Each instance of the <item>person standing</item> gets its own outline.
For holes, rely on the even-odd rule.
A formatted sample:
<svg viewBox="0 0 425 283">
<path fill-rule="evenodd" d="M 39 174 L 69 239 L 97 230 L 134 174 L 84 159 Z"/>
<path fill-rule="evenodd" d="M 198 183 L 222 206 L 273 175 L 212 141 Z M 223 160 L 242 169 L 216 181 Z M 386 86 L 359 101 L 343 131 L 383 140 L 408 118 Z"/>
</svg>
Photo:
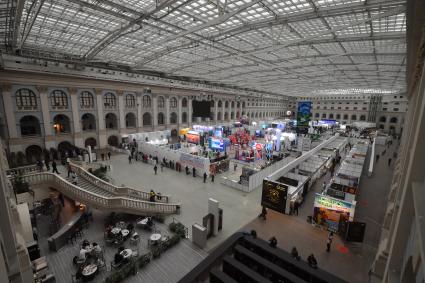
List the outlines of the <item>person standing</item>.
<svg viewBox="0 0 425 283">
<path fill-rule="evenodd" d="M 237 169 L 237 163 L 235 161 L 234 166 L 234 171 L 238 170 Z"/>
<path fill-rule="evenodd" d="M 156 174 L 157 176 L 157 170 L 158 168 L 156 164 L 154 167 L 155 176 Z"/>
<path fill-rule="evenodd" d="M 55 160 L 53 160 L 52 165 L 52 173 L 55 173 L 60 174 L 57 168 L 57 162 L 56 164 Z"/>
<path fill-rule="evenodd" d="M 214 178 L 215 176 L 213 172 L 211 175 L 211 182 L 214 183 Z"/>
<path fill-rule="evenodd" d="M 131 164 L 132 158 L 132 156 L 130 155 L 128 156 L 129 164 Z"/>
<path fill-rule="evenodd" d="M 108 156 L 109 161 L 111 157 L 111 152 L 108 152 L 107 154 Z"/>
<path fill-rule="evenodd" d="M 71 171 L 72 173 L 72 169 L 70 163 L 68 163 L 67 166 L 67 172 L 68 170 L 67 175 L 68 179 L 70 176 Z"/>
<path fill-rule="evenodd" d="M 207 175 L 206 171 L 205 173 L 204 171 L 203 178 L 203 183 L 206 183 Z"/>
<path fill-rule="evenodd" d="M 330 250 L 333 238 L 333 232 L 330 232 L 328 236 L 327 242 L 326 247 L 327 245 L 326 251 L 329 252 L 330 252 Z"/>
<path fill-rule="evenodd" d="M 104 153 L 101 153 L 101 158 L 103 162 L 105 158 L 105 157 Z"/>
<path fill-rule="evenodd" d="M 324 181 L 322 187 L 322 192 L 325 192 L 326 188 L 326 181 Z"/>
<path fill-rule="evenodd" d="M 263 218 L 263 220 L 266 220 L 267 210 L 265 206 L 262 206 L 262 211 L 260 215 L 259 214 L 259 218 Z"/>
<path fill-rule="evenodd" d="M 294 215 L 295 213 L 298 217 L 298 215 L 299 211 L 298 213 L 299 203 L 297 199 L 294 203 Z"/>
<path fill-rule="evenodd" d="M 380 157 L 380 155 L 378 153 L 376 156 L 376 162 L 378 162 Z"/>
<path fill-rule="evenodd" d="M 162 163 L 160 164 L 161 172 L 163 172 L 164 164 Z M 156 165 L 155 164 L 155 166 L 156 166 Z"/>
<path fill-rule="evenodd" d="M 152 190 L 150 190 L 149 196 L 150 202 L 155 202 L 155 199 L 156 195 L 154 191 Z"/>
<path fill-rule="evenodd" d="M 196 169 L 194 166 L 192 170 L 193 176 L 194 177 L 196 177 Z"/>
<path fill-rule="evenodd" d="M 392 166 L 391 165 L 391 163 L 392 159 L 390 157 L 388 160 L 388 167 Z"/>
</svg>

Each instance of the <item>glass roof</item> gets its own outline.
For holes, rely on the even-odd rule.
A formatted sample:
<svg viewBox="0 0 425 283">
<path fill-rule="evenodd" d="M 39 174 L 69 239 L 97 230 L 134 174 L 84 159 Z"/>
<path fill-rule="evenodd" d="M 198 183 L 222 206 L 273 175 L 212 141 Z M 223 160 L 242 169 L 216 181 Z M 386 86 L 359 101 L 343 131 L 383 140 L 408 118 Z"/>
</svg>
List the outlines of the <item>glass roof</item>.
<svg viewBox="0 0 425 283">
<path fill-rule="evenodd" d="M 127 66 L 136 71 L 156 71 L 172 77 L 189 77 L 193 79 L 285 95 L 306 95 L 328 90 L 371 90 L 389 93 L 405 91 L 406 26 L 405 1 L 397 0 L 173 0 L 26 0 L 23 7 L 18 34 L 15 40 L 16 47 L 24 52 L 43 51 L 56 59 L 69 58 L 88 64 L 101 62 Z"/>
</svg>

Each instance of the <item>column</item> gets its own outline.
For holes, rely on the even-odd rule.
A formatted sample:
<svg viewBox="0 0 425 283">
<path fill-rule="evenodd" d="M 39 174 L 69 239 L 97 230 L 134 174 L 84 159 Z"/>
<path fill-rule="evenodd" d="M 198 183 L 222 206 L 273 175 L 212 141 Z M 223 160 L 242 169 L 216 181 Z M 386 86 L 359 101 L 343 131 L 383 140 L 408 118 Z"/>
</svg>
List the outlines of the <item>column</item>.
<svg viewBox="0 0 425 283">
<path fill-rule="evenodd" d="M 74 144 L 75 146 L 83 148 L 84 146 L 81 129 L 81 119 L 79 111 L 79 105 L 78 100 L 77 89 L 75 88 L 70 88 L 69 91 L 70 96 L 71 100 L 72 118 L 73 130 L 73 134 Z"/>
<path fill-rule="evenodd" d="M 178 106 L 177 104 L 178 110 L 178 119 L 177 121 L 178 125 L 178 129 L 179 129 L 182 123 L 182 98 L 180 97 L 177 98 Z"/>
<path fill-rule="evenodd" d="M 2 87 L 2 93 L 3 97 L 4 105 L 7 127 L 8 134 L 11 141 L 16 140 L 21 136 L 19 135 L 18 137 L 18 130 L 17 130 L 19 126 L 16 120 L 15 114 L 14 111 L 14 106 L 13 108 L 14 102 L 12 98 L 11 87 L 11 85 L 9 84 L 3 84 Z M 19 151 L 21 150 L 20 146 L 16 146 L 12 145 L 14 143 L 9 143 L 10 148 L 11 152 Z"/>
<path fill-rule="evenodd" d="M 100 89 L 96 89 L 95 91 L 96 99 L 98 127 L 98 147 L 101 148 L 105 147 L 107 145 L 107 141 L 105 125 L 105 117 L 103 109 L 103 101 L 102 90 Z"/>
<path fill-rule="evenodd" d="M 141 132 L 142 130 L 141 128 L 143 127 L 142 116 L 143 115 L 142 110 L 142 94 L 140 93 L 135 93 L 136 97 L 137 115 L 137 126 L 139 130 L 137 131 Z"/>
<path fill-rule="evenodd" d="M 214 104 L 214 120 L 215 124 L 217 122 L 218 112 L 218 100 L 216 100 Z"/>
<path fill-rule="evenodd" d="M 231 101 L 229 101 L 228 105 L 229 107 L 227 109 L 228 117 L 227 121 L 230 121 L 231 117 L 231 113 L 232 109 L 231 105 Z"/>
<path fill-rule="evenodd" d="M 153 131 L 155 131 L 158 125 L 158 108 L 157 97 L 156 95 L 152 95 L 152 119 Z"/>
<path fill-rule="evenodd" d="M 38 91 L 39 91 L 43 121 L 44 136 L 45 148 L 49 149 L 51 148 L 55 148 L 54 134 L 53 129 L 53 124 L 50 115 L 48 96 L 48 90 L 47 86 L 37 86 Z"/>
<path fill-rule="evenodd" d="M 118 102 L 119 120 L 119 132 L 121 133 L 125 133 L 126 131 L 125 114 L 125 110 L 124 95 L 123 91 L 117 91 L 118 98 Z"/>
<path fill-rule="evenodd" d="M 243 108 L 242 106 L 243 102 L 241 101 L 239 101 L 240 105 L 238 110 L 239 112 L 239 120 L 242 116 Z"/>
<path fill-rule="evenodd" d="M 190 98 L 188 98 L 188 124 L 190 128 L 190 125 L 192 125 L 192 99 Z"/>
<path fill-rule="evenodd" d="M 164 96 L 165 100 L 165 114 L 164 112 L 165 120 L 165 128 L 168 129 L 170 124 L 170 98 L 168 96 Z"/>
<path fill-rule="evenodd" d="M 222 100 L 222 104 L 221 115 L 221 120 L 224 121 L 225 121 L 224 117 L 225 111 L 225 102 L 226 101 Z"/>
</svg>

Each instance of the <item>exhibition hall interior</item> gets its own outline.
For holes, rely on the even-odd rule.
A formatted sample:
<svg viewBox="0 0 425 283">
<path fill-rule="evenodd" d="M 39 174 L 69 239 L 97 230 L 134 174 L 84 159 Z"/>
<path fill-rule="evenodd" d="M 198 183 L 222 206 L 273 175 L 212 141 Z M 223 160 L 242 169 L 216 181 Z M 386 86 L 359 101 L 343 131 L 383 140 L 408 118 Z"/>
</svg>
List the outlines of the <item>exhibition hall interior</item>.
<svg viewBox="0 0 425 283">
<path fill-rule="evenodd" d="M 0 283 L 86 283 L 179 283 L 386 282 L 425 282 L 425 82 L 425 1 L 419 0 L 1 0 L 0 11 Z"/>
</svg>

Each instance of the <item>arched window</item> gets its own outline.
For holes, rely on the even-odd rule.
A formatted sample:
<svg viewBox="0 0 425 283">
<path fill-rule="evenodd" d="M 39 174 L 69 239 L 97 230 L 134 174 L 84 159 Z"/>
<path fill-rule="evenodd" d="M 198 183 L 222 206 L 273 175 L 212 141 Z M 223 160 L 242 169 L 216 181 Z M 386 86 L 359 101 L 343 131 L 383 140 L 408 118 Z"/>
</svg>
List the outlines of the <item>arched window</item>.
<svg viewBox="0 0 425 283">
<path fill-rule="evenodd" d="M 184 112 L 182 114 L 182 123 L 187 123 L 187 114 L 188 113 Z"/>
<path fill-rule="evenodd" d="M 246 106 L 245 102 L 242 102 L 242 108 L 245 108 L 245 104 Z"/>
<path fill-rule="evenodd" d="M 336 114 L 336 119 L 340 119 L 341 117 L 341 115 L 340 114 Z"/>
<path fill-rule="evenodd" d="M 319 118 L 320 117 L 320 113 L 315 113 L 315 118 Z"/>
<path fill-rule="evenodd" d="M 51 94 L 51 103 L 52 107 L 57 108 L 55 107 L 63 108 L 67 108 L 68 106 L 68 101 L 67 94 L 64 92 L 60 90 L 53 90 Z"/>
<path fill-rule="evenodd" d="M 158 105 L 158 108 L 164 108 L 165 106 L 165 101 L 164 97 L 160 96 L 159 96 L 157 101 Z"/>
<path fill-rule="evenodd" d="M 66 133 L 70 133 L 71 131 L 70 120 L 68 117 L 68 116 L 61 114 L 57 115 L 56 115 L 53 120 L 54 125 L 53 125 L 55 132 L 55 134 Z"/>
<path fill-rule="evenodd" d="M 173 96 L 170 100 L 170 108 L 177 108 L 177 99 L 174 97 Z"/>
<path fill-rule="evenodd" d="M 157 116 L 158 120 L 158 125 L 163 125 L 164 123 L 164 115 L 161 111 L 159 114 L 158 112 L 158 118 Z"/>
<path fill-rule="evenodd" d="M 326 113 L 322 113 L 322 118 L 326 118 Z"/>
<path fill-rule="evenodd" d="M 366 120 L 366 116 L 365 115 L 361 115 L 359 119 L 361 121 L 365 121 Z"/>
<path fill-rule="evenodd" d="M 144 108 L 150 108 L 151 106 L 151 97 L 147 95 L 144 95 L 142 99 L 142 103 Z"/>
<path fill-rule="evenodd" d="M 231 103 L 231 108 L 234 108 L 235 104 L 233 100 Z"/>
<path fill-rule="evenodd" d="M 111 135 L 113 136 L 108 137 L 108 145 L 116 147 L 118 147 L 119 141 L 119 140 L 117 136 Z"/>
<path fill-rule="evenodd" d="M 19 110 L 20 109 L 31 108 L 32 109 L 37 107 L 37 99 L 35 93 L 29 89 L 23 88 L 25 89 L 20 89 L 15 93 L 16 103 L 16 104 Z"/>
<path fill-rule="evenodd" d="M 113 93 L 109 92 L 104 95 L 104 104 L 105 108 L 116 108 L 116 97 Z"/>
<path fill-rule="evenodd" d="M 227 101 L 225 101 L 225 108 L 228 108 L 229 104 L 229 102 Z"/>
<path fill-rule="evenodd" d="M 128 113 L 125 117 L 126 127 L 128 128 L 132 128 L 136 127 L 136 117 L 132 112 Z"/>
<path fill-rule="evenodd" d="M 96 139 L 91 137 L 92 138 L 87 138 L 85 141 L 85 147 L 91 146 L 92 148 L 96 146 L 97 146 L 97 142 Z"/>
<path fill-rule="evenodd" d="M 240 108 L 240 102 L 237 102 L 237 108 Z"/>
<path fill-rule="evenodd" d="M 81 98 L 80 104 L 81 108 L 93 108 L 94 106 L 94 97 L 92 93 L 88 91 L 83 91 L 82 90 L 80 100 Z"/>
<path fill-rule="evenodd" d="M 143 120 L 143 126 L 148 126 L 152 125 L 151 116 L 151 114 L 147 112 L 145 113 L 144 113 L 142 118 Z"/>
<path fill-rule="evenodd" d="M 128 93 L 125 97 L 125 104 L 127 108 L 134 108 L 136 105 L 136 100 L 134 96 L 135 95 L 129 94 Z"/>
<path fill-rule="evenodd" d="M 212 99 L 210 102 L 210 107 L 214 107 L 215 103 L 214 99 L 213 101 Z"/>
<path fill-rule="evenodd" d="M 346 120 L 348 119 L 348 115 L 346 114 L 344 114 L 343 119 Z"/>
<path fill-rule="evenodd" d="M 384 123 L 386 122 L 386 117 L 385 116 L 381 116 L 379 120 L 379 122 Z"/>
<path fill-rule="evenodd" d="M 182 107 L 187 107 L 188 105 L 188 100 L 185 98 L 183 98 L 182 101 Z"/>
<path fill-rule="evenodd" d="M 397 123 L 398 121 L 397 117 L 393 117 L 390 119 L 390 123 Z"/>
<path fill-rule="evenodd" d="M 96 121 L 95 116 L 89 113 L 87 113 L 83 115 L 81 119 L 82 125 L 82 130 L 85 131 L 91 131 L 96 129 Z"/>
<path fill-rule="evenodd" d="M 352 115 L 351 118 L 351 120 L 357 120 L 357 116 L 356 115 Z"/>
<path fill-rule="evenodd" d="M 176 124 L 177 122 L 177 114 L 174 112 L 173 111 L 170 115 L 170 124 Z"/>
<path fill-rule="evenodd" d="M 35 116 L 25 116 L 20 119 L 20 123 L 21 135 L 24 136 L 33 136 L 35 135 L 40 136 L 41 134 L 40 122 L 39 121 Z"/>
<path fill-rule="evenodd" d="M 218 102 L 218 107 L 222 107 L 222 101 L 220 99 Z"/>
<path fill-rule="evenodd" d="M 382 124 L 380 124 L 379 126 L 379 130 L 380 129 L 384 130 L 385 128 L 386 127 Z"/>
<path fill-rule="evenodd" d="M 329 114 L 329 119 L 333 119 L 334 118 L 334 114 L 330 113 L 332 114 Z"/>
<path fill-rule="evenodd" d="M 118 126 L 118 120 L 116 115 L 112 113 L 107 113 L 105 117 L 105 125 L 107 129 L 116 129 Z"/>
</svg>

